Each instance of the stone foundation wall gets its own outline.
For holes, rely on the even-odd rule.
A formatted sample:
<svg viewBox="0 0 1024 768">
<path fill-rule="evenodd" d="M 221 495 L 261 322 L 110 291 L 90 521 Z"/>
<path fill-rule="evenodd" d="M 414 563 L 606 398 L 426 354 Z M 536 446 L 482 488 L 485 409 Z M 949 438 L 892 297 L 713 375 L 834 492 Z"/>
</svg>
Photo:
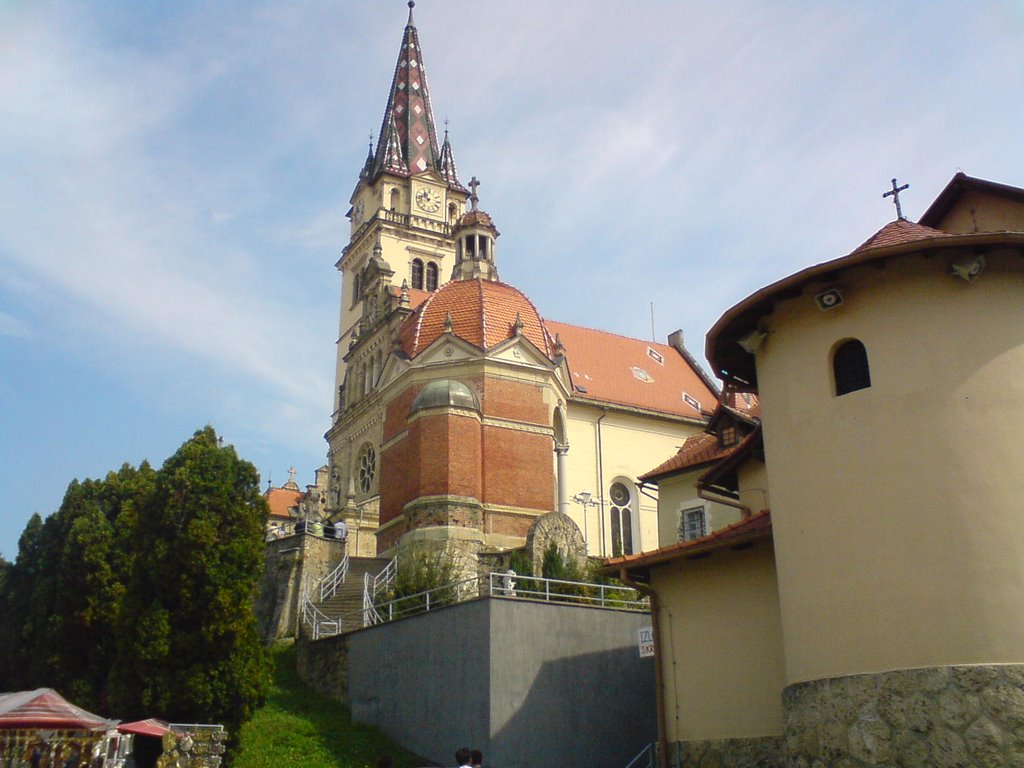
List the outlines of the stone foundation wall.
<svg viewBox="0 0 1024 768">
<path fill-rule="evenodd" d="M 792 685 L 783 690 L 783 701 L 786 714 L 785 739 L 788 768 L 864 768 L 881 766 L 885 768 L 999 768 L 1024 765 L 1024 665 L 976 665 L 916 669 L 827 679 Z"/>
<path fill-rule="evenodd" d="M 668 765 L 673 768 L 782 768 L 785 764 L 782 737 L 762 737 L 683 742 L 676 742 L 669 745 Z"/>
<path fill-rule="evenodd" d="M 283 638 L 294 637 L 298 626 L 297 614 L 303 577 L 307 575 L 312 582 L 321 579 L 344 557 L 344 547 L 342 542 L 305 533 L 301 533 L 266 542 L 265 549 L 264 569 L 255 606 L 258 628 L 262 641 L 267 644 Z"/>
<path fill-rule="evenodd" d="M 338 635 L 313 641 L 303 638 L 299 639 L 296 644 L 296 666 L 298 674 L 305 684 L 322 694 L 337 701 L 345 701 L 348 676 L 348 656 L 347 635 Z"/>
</svg>

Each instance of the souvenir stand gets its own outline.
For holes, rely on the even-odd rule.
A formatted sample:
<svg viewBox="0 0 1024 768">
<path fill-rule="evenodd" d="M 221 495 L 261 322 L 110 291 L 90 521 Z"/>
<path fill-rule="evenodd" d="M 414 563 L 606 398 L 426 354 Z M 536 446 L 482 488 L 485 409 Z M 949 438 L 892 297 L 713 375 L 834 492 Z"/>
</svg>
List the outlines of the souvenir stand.
<svg viewBox="0 0 1024 768">
<path fill-rule="evenodd" d="M 93 749 L 116 723 L 82 709 L 68 702 L 52 689 L 42 688 L 34 690 L 0 694 L 0 768 L 86 768 L 92 760 Z"/>
</svg>

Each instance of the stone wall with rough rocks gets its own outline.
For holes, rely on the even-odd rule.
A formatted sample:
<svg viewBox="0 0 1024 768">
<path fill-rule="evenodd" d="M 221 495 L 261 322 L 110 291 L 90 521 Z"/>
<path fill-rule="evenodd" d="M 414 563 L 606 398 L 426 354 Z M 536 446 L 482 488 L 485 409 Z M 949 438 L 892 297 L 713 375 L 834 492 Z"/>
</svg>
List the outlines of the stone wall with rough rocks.
<svg viewBox="0 0 1024 768">
<path fill-rule="evenodd" d="M 329 698 L 339 701 L 345 701 L 348 675 L 348 656 L 347 635 L 342 634 L 313 641 L 301 637 L 296 644 L 296 667 L 300 678 L 310 687 Z"/>
<path fill-rule="evenodd" d="M 762 737 L 760 738 L 743 738 L 686 742 L 676 742 L 669 745 L 668 764 L 671 768 L 783 768 L 785 762 L 782 737 Z"/>
<path fill-rule="evenodd" d="M 785 742 L 789 768 L 977 768 L 1007 768 L 1024 765 L 1024 665 L 974 665 L 927 668 L 828 679 L 791 685 L 782 693 L 786 713 Z"/>
<path fill-rule="evenodd" d="M 264 643 L 271 643 L 276 640 L 294 636 L 298 627 L 297 618 L 303 577 L 308 576 L 311 584 L 321 579 L 344 557 L 344 546 L 342 542 L 305 533 L 301 533 L 266 542 L 264 568 L 255 608 L 259 632 Z"/>
</svg>

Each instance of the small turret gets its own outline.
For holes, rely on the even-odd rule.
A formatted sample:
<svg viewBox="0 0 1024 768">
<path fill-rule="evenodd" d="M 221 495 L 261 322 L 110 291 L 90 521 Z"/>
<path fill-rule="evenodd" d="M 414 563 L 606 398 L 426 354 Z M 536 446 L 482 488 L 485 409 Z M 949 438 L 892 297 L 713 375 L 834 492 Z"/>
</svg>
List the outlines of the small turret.
<svg viewBox="0 0 1024 768">
<path fill-rule="evenodd" d="M 473 190 L 470 198 L 471 210 L 465 213 L 456 224 L 453 231 L 456 247 L 456 257 L 451 280 L 462 280 L 480 278 L 488 280 L 499 280 L 495 259 L 494 247 L 496 238 L 500 235 L 491 218 L 486 212 L 478 209 L 478 198 L 476 190 L 480 183 L 474 176 L 468 186 Z"/>
</svg>

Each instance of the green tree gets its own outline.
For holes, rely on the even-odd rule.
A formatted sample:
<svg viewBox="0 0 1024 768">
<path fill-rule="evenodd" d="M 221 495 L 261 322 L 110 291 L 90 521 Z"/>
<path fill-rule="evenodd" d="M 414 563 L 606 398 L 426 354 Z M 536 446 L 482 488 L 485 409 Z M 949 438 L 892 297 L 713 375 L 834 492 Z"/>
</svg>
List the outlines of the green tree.
<svg viewBox="0 0 1024 768">
<path fill-rule="evenodd" d="M 41 516 L 37 513 L 30 517 L 19 539 L 18 552 L 15 561 L 7 571 L 7 575 L 0 598 L 0 649 L 3 649 L 4 659 L 0 666 L 0 690 L 17 690 L 31 687 L 28 665 L 31 661 L 32 633 L 28 617 L 31 609 L 33 585 L 39 574 L 39 552 L 41 545 L 43 522 Z"/>
<path fill-rule="evenodd" d="M 62 518 L 67 531 L 57 572 L 52 633 L 55 645 L 51 659 L 54 684 L 82 706 L 108 710 L 107 683 L 115 659 L 116 645 L 110 641 L 132 562 L 131 539 L 127 532 L 134 526 L 136 506 L 145 504 L 152 491 L 156 472 L 144 461 L 138 470 L 126 464 L 117 472 L 108 473 L 105 479 L 72 484 L 56 517 Z"/>
<path fill-rule="evenodd" d="M 110 681 L 113 704 L 122 717 L 160 715 L 179 722 L 217 722 L 225 724 L 233 738 L 264 697 L 270 674 L 270 657 L 258 639 L 253 606 L 263 565 L 263 533 L 268 512 L 255 467 L 239 458 L 232 447 L 221 447 L 211 426 L 196 432 L 157 472 L 152 493 L 138 510 L 132 535 L 133 563 L 118 617 L 118 658 Z"/>
</svg>

